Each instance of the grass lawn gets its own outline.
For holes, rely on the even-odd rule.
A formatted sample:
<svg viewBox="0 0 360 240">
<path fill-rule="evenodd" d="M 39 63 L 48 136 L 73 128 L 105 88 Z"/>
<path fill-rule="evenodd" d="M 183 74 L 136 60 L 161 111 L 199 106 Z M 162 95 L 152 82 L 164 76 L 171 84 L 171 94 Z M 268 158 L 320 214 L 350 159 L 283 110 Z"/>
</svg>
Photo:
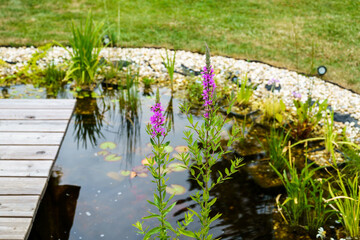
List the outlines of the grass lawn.
<svg viewBox="0 0 360 240">
<path fill-rule="evenodd" d="M 329 71 L 324 78 L 360 93 L 360 0 L 169 0 L 0 0 L 0 45 L 33 45 L 38 46 L 56 40 L 66 44 L 70 36 L 72 18 L 76 22 L 86 18 L 88 10 L 92 10 L 96 19 L 105 22 L 111 34 L 118 36 L 118 46 L 131 47 L 156 46 L 204 52 L 204 41 L 207 42 L 213 54 L 225 55 L 244 59 L 261 61 L 277 66 L 295 70 L 309 74 L 314 73 L 318 65 L 326 65 Z"/>
</svg>

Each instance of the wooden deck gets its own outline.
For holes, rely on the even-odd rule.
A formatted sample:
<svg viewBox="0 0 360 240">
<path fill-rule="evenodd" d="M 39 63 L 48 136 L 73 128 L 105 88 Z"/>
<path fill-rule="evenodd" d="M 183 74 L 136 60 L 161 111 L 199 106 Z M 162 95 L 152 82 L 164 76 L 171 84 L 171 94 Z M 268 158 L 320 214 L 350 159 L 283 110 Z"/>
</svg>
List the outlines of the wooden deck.
<svg viewBox="0 0 360 240">
<path fill-rule="evenodd" d="M 53 164 L 55 160 L 74 108 L 75 104 L 75 100 L 15 99 L 1 99 L 0 102 L 0 239 L 18 239 L 22 240 L 27 239 L 38 207 L 46 188 Z"/>
</svg>

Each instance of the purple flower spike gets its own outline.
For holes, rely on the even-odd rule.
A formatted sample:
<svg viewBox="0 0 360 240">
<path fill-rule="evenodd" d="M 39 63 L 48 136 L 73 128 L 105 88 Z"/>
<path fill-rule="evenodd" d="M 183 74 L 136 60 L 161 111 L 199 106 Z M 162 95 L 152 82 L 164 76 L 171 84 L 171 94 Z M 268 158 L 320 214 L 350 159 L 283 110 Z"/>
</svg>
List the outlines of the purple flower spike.
<svg viewBox="0 0 360 240">
<path fill-rule="evenodd" d="M 274 84 L 275 85 L 280 83 L 280 81 L 276 79 L 273 79 L 269 80 L 267 84 L 269 85 L 273 85 Z"/>
<path fill-rule="evenodd" d="M 293 91 L 292 94 L 295 99 L 300 100 L 301 98 L 301 94 L 295 91 Z"/>
<path fill-rule="evenodd" d="M 216 87 L 216 86 L 215 82 L 213 78 L 214 76 L 213 72 L 214 72 L 212 67 L 211 65 L 209 66 L 205 66 L 203 69 L 202 75 L 203 79 L 203 94 L 202 94 L 204 102 L 205 112 L 204 117 L 207 118 L 209 117 L 209 112 L 211 111 L 211 107 L 213 103 L 214 91 Z"/>
<path fill-rule="evenodd" d="M 161 127 L 164 125 L 165 119 L 161 112 L 165 110 L 161 107 L 161 103 L 156 103 L 155 105 L 151 107 L 151 111 L 154 113 L 150 118 L 151 123 L 152 127 L 151 132 L 152 137 L 154 138 L 160 135 L 165 136 L 165 128 Z"/>
</svg>

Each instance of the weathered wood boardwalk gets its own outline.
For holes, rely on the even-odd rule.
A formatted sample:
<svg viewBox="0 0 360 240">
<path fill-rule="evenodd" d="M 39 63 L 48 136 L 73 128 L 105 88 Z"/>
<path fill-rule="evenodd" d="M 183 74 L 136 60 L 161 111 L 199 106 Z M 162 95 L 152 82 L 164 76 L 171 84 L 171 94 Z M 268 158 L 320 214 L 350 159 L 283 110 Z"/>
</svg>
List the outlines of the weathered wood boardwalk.
<svg viewBox="0 0 360 240">
<path fill-rule="evenodd" d="M 74 108 L 75 100 L 65 100 L 55 99 L 51 100 L 27 99 L 1 99 L 0 102 L 0 239 L 18 239 L 22 240 L 27 239 L 34 218 L 41 199 L 45 191 L 54 161 L 55 160 Z"/>
</svg>

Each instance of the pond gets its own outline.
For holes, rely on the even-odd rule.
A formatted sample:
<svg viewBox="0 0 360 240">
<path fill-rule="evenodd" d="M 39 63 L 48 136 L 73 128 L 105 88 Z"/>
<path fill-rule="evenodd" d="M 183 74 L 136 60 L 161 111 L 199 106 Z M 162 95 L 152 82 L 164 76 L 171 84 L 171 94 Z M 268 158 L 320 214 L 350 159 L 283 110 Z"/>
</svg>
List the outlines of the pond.
<svg viewBox="0 0 360 240">
<path fill-rule="evenodd" d="M 142 160 L 147 156 L 151 156 L 150 138 L 146 132 L 146 126 L 151 115 L 150 107 L 155 101 L 154 93 L 140 90 L 138 98 L 129 105 L 121 90 L 107 90 L 97 89 L 95 93 L 78 98 L 73 116 L 69 125 L 56 161 L 46 193 L 40 205 L 29 239 L 130 239 L 134 240 L 141 239 L 132 225 L 146 215 L 148 210 L 156 211 L 146 202 L 153 198 L 154 185 L 142 165 Z M 273 239 L 272 214 L 279 189 L 268 189 L 260 187 L 244 167 L 231 179 L 211 191 L 211 196 L 219 199 L 213 207 L 213 213 L 221 212 L 222 216 L 213 223 L 210 232 L 223 239 Z M 173 119 L 172 132 L 167 136 L 171 143 L 171 156 L 176 156 L 176 147 L 185 145 L 183 131 L 188 122 L 185 115 L 180 112 L 179 105 L 186 100 L 171 97 L 169 88 L 160 88 L 160 95 L 163 106 L 168 109 L 168 117 Z M 187 192 L 172 199 L 178 203 L 169 215 L 169 221 L 173 224 L 182 219 L 187 208 L 200 209 L 189 196 L 199 190 L 196 182 L 191 179 L 188 171 L 173 171 L 168 174 L 169 179 L 168 184 L 177 184 L 185 187 Z M 46 91 L 24 85 L 8 88 L 6 94 L 10 97 L 46 98 Z M 215 170 L 229 167 L 229 160 L 234 156 L 230 154 L 217 162 Z M 73 98 L 73 92 L 67 89 L 58 94 L 58 98 Z M 193 223 L 190 229 L 199 229 L 200 223 Z M 146 225 L 154 224 L 154 221 L 147 220 Z M 132 171 L 137 173 L 128 175 Z M 231 126 L 227 125 L 225 130 Z"/>
</svg>

